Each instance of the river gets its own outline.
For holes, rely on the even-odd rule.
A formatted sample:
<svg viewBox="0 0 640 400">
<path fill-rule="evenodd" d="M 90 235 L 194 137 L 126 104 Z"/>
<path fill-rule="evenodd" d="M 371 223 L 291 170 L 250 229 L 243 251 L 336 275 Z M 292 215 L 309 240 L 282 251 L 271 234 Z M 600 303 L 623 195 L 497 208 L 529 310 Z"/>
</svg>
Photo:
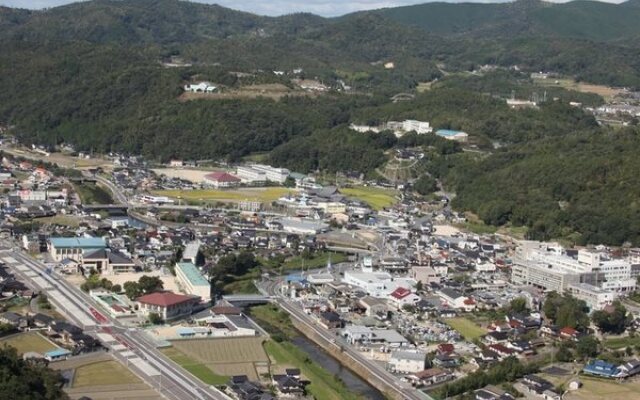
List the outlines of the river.
<svg viewBox="0 0 640 400">
<path fill-rule="evenodd" d="M 311 359 L 331 373 L 339 376 L 347 387 L 353 392 L 368 400 L 385 400 L 385 397 L 375 388 L 351 371 L 313 342 L 303 336 L 297 336 L 290 341 L 308 354 Z"/>
</svg>

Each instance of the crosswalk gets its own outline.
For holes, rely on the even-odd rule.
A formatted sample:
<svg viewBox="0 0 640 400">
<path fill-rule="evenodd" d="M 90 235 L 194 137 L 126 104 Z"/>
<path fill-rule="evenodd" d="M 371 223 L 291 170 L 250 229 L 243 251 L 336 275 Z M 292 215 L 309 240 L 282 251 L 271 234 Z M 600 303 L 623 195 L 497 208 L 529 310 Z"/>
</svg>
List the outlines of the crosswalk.
<svg viewBox="0 0 640 400">
<path fill-rule="evenodd" d="M 122 344 L 111 334 L 99 332 L 95 335 L 105 344 L 103 345 L 110 347 L 113 351 L 117 353 L 127 362 L 135 366 L 144 374 L 150 377 L 161 375 L 160 371 L 153 367 L 149 363 L 138 356 L 126 346 Z"/>
</svg>

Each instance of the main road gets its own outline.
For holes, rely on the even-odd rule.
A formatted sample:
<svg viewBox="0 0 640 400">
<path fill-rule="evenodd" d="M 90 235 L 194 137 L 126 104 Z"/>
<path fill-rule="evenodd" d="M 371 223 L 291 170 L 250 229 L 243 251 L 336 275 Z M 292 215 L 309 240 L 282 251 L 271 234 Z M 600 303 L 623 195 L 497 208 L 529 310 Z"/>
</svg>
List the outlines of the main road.
<svg viewBox="0 0 640 400">
<path fill-rule="evenodd" d="M 173 400 L 193 399 L 204 400 L 216 400 L 229 399 L 229 397 L 214 387 L 206 385 L 180 367 L 157 350 L 156 345 L 147 338 L 144 333 L 134 328 L 127 328 L 114 318 L 105 313 L 99 313 L 99 308 L 92 298 L 54 272 L 50 272 L 45 265 L 16 248 L 15 244 L 4 239 L 0 244 L 0 257 L 11 269 L 33 288 L 47 293 L 49 299 L 67 319 L 85 330 L 86 333 L 98 339 L 111 351 L 114 356 L 166 398 Z"/>
</svg>

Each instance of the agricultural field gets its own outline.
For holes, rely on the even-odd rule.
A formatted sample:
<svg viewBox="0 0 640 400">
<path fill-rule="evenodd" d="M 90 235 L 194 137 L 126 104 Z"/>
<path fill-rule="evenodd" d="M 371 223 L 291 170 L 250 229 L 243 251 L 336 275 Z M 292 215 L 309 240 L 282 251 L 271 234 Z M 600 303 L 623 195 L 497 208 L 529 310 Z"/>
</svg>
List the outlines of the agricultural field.
<svg viewBox="0 0 640 400">
<path fill-rule="evenodd" d="M 42 354 L 60 348 L 48 340 L 38 333 L 34 332 L 27 332 L 14 335 L 0 339 L 0 344 L 4 345 L 4 344 L 15 347 L 20 354 L 23 354 L 27 352 L 36 352 Z"/>
<path fill-rule="evenodd" d="M 604 346 L 612 350 L 626 349 L 626 347 L 633 347 L 640 346 L 640 337 L 636 336 L 637 337 L 627 337 L 609 338 L 604 341 Z"/>
<path fill-rule="evenodd" d="M 450 319 L 446 319 L 445 323 L 450 326 L 464 336 L 468 340 L 472 340 L 484 335 L 486 331 L 468 319 L 464 318 L 452 318 Z"/>
<path fill-rule="evenodd" d="M 165 355 L 206 384 L 217 385 L 225 384 L 229 379 L 225 376 L 217 375 L 212 370 L 202 363 L 201 363 L 196 360 L 189 357 L 180 351 L 173 347 L 165 348 L 161 350 Z"/>
<path fill-rule="evenodd" d="M 637 399 L 640 392 L 640 382 L 634 381 L 617 382 L 609 380 L 583 377 L 579 378 L 583 385 L 579 390 L 567 393 L 563 398 L 566 400 L 626 400 Z"/>
<path fill-rule="evenodd" d="M 116 361 L 102 361 L 89 364 L 76 368 L 73 383 L 73 388 L 114 385 L 141 383 L 140 379 L 122 365 Z"/>
<path fill-rule="evenodd" d="M 259 201 L 265 203 L 270 203 L 291 192 L 292 189 L 281 187 L 269 187 L 267 188 L 245 188 L 230 190 L 191 190 L 187 191 L 175 190 L 171 190 L 153 191 L 155 195 L 181 199 L 191 203 L 226 202 L 255 201 Z"/>
<path fill-rule="evenodd" d="M 397 192 L 394 190 L 375 187 L 359 186 L 361 187 L 345 188 L 341 188 L 340 192 L 346 196 L 356 198 L 370 205 L 373 209 L 378 210 L 391 206 L 397 202 L 396 197 Z"/>
<path fill-rule="evenodd" d="M 172 342 L 173 349 L 165 349 L 165 354 L 194 374 L 204 372 L 203 367 L 209 369 L 214 375 L 224 377 L 226 382 L 226 376 L 242 374 L 254 379 L 258 379 L 254 363 L 268 363 L 268 358 L 262 346 L 263 338 L 228 338 L 222 339 L 179 341 Z"/>
<path fill-rule="evenodd" d="M 547 79 L 534 79 L 535 83 L 541 86 L 554 87 L 560 87 L 568 90 L 572 90 L 584 93 L 593 93 L 601 96 L 606 100 L 610 100 L 617 95 L 623 92 L 623 90 L 609 87 L 608 86 L 591 84 L 582 82 L 576 82 L 575 80 L 566 78 L 558 79 L 549 78 Z"/>
</svg>

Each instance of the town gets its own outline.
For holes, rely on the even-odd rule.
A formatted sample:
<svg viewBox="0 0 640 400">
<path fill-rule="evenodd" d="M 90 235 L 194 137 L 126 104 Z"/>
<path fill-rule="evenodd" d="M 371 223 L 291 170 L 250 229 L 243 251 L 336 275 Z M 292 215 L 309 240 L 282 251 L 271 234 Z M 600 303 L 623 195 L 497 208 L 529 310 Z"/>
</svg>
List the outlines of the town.
<svg viewBox="0 0 640 400">
<path fill-rule="evenodd" d="M 581 399 L 602 387 L 631 394 L 637 390 L 634 376 L 640 372 L 640 341 L 634 332 L 640 325 L 640 302 L 636 291 L 640 268 L 640 248 L 574 247 L 493 233 L 472 233 L 463 214 L 450 210 L 446 193 L 427 201 L 412 195 L 411 181 L 392 186 L 352 176 L 329 177 L 305 175 L 261 164 L 199 166 L 189 161 L 173 160 L 166 165 L 150 165 L 140 157 L 69 155 L 25 148 L 9 138 L 3 141 L 3 224 L 1 230 L 2 342 L 16 346 L 25 357 L 64 372 L 70 396 L 100 396 L 130 388 L 123 398 L 151 398 L 155 394 L 170 398 L 347 398 L 348 386 L 308 365 L 304 348 L 323 353 L 351 370 L 350 378 L 365 387 L 367 398 L 438 399 L 460 395 L 476 399 Z M 407 121 L 403 125 L 432 134 L 429 124 Z M 112 371 L 111 377 L 91 378 L 97 368 Z M 305 340 L 306 347 L 298 348 L 288 342 Z"/>
</svg>

